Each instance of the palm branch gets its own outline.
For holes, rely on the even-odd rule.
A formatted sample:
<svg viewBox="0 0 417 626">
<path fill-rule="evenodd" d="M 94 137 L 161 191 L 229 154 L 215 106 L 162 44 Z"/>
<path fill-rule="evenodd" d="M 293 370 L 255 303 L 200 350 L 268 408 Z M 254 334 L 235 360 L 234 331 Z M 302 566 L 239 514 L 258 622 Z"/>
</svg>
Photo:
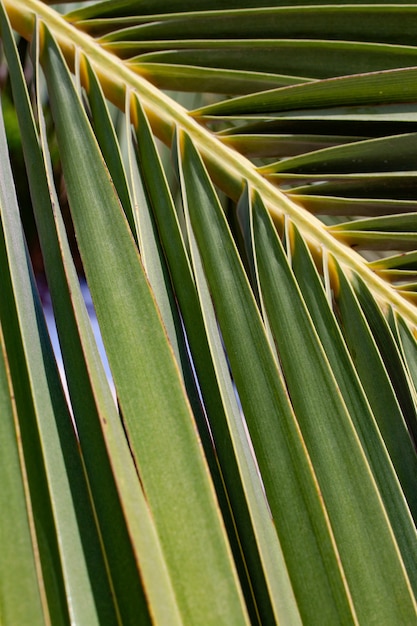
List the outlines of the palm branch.
<svg viewBox="0 0 417 626">
<path fill-rule="evenodd" d="M 39 0 L 2 0 L 0 5 L 3 81 L 0 126 L 0 366 L 2 514 L 0 520 L 2 623 L 9 624 L 385 624 L 413 624 L 416 620 L 416 448 L 416 237 L 417 193 L 414 157 L 417 124 L 415 27 L 417 4 L 274 2 L 255 0 L 200 0 L 197 7 L 184 0 L 110 0 L 54 9 Z M 63 389 L 39 295 L 26 225 L 33 213 L 69 391 Z M 111 379 L 106 374 L 80 285 L 85 274 L 111 370 Z M 24 167 L 16 169 L 15 155 L 23 154 Z M 26 178 L 31 200 L 22 199 Z"/>
</svg>

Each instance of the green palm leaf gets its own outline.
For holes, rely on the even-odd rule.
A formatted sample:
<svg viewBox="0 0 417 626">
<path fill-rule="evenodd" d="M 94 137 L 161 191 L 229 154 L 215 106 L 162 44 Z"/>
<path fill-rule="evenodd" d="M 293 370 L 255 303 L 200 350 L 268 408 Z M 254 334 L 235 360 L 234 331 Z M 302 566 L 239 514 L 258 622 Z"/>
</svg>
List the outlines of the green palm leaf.
<svg viewBox="0 0 417 626">
<path fill-rule="evenodd" d="M 185 0 L 110 0 L 54 9 L 39 0 L 1 0 L 0 20 L 3 120 L 0 126 L 0 285 L 0 384 L 3 508 L 1 524 L 0 615 L 4 624 L 301 624 L 412 624 L 417 620 L 416 383 L 416 161 L 416 3 L 268 2 L 264 0 L 205 0 L 195 5 Z M 68 395 L 62 389 L 31 265 L 40 273 L 32 244 L 38 238 L 63 358 Z M 108 380 L 79 285 L 86 277 L 113 378 Z"/>
</svg>

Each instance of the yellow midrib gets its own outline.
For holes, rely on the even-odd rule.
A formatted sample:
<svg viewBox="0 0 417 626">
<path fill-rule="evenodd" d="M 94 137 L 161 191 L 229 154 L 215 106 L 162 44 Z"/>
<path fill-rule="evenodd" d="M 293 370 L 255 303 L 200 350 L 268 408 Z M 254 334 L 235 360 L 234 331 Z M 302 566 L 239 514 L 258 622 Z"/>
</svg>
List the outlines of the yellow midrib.
<svg viewBox="0 0 417 626">
<path fill-rule="evenodd" d="M 315 257 L 325 248 L 330 255 L 335 257 L 344 270 L 358 272 L 380 303 L 390 305 L 400 313 L 413 327 L 417 327 L 417 308 L 368 267 L 362 257 L 328 232 L 321 222 L 301 206 L 291 200 L 262 176 L 247 158 L 225 145 L 187 112 L 184 108 L 138 74 L 87 34 L 79 30 L 56 12 L 38 0 L 2 0 L 14 29 L 27 39 L 31 38 L 35 23 L 34 15 L 46 24 L 57 40 L 70 66 L 74 65 L 76 49 L 88 59 L 94 68 L 102 85 L 105 96 L 124 111 L 126 88 L 136 91 L 149 117 L 156 135 L 168 141 L 175 127 L 180 127 L 190 135 L 210 170 L 220 172 L 228 192 L 243 189 L 245 180 L 259 192 L 275 221 L 281 222 L 287 214 L 304 236 Z M 85 75 L 81 71 L 81 79 L 85 81 Z"/>
</svg>

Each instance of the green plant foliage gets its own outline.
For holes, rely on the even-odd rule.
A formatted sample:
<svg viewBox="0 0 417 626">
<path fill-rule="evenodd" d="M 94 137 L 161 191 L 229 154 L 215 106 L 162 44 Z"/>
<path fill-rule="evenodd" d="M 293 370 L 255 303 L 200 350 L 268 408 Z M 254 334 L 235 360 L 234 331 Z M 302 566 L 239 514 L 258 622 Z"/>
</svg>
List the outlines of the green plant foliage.
<svg viewBox="0 0 417 626">
<path fill-rule="evenodd" d="M 0 503 L 0 622 L 6 626 L 59 625 L 321 625 L 349 624 L 399 626 L 417 623 L 417 309 L 417 175 L 414 148 L 417 133 L 415 3 L 237 0 L 111 0 L 57 4 L 38 0 L 0 0 L 0 287 Z M 37 286 L 44 279 L 51 299 L 64 372 L 58 369 Z M 104 354 L 92 329 L 97 319 L 112 377 L 106 374 Z M 95 310 L 94 319 L 87 312 L 82 285 L 87 284 Z"/>
</svg>

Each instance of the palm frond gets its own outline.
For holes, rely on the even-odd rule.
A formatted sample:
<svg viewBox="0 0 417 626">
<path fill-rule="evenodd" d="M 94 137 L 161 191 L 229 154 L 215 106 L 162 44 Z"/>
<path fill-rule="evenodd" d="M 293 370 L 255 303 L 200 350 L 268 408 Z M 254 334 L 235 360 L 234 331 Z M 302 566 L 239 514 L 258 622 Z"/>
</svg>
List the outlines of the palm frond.
<svg viewBox="0 0 417 626">
<path fill-rule="evenodd" d="M 1 322 L 0 401 L 5 418 L 0 434 L 6 451 L 0 470 L 10 506 L 0 522 L 2 551 L 9 556 L 11 529 L 19 533 L 19 550 L 0 571 L 5 624 L 233 624 L 412 624 L 416 619 L 417 500 L 415 495 L 417 418 L 416 366 L 416 202 L 414 146 L 417 129 L 416 90 L 415 3 L 330 3 L 203 0 L 196 7 L 183 0 L 80 3 L 66 16 L 38 0 L 3 0 L 0 9 L 0 31 L 4 55 L 4 118 L 0 123 Z M 33 211 L 70 394 L 63 391 L 45 322 L 22 226 Z M 92 297 L 115 388 L 115 403 L 84 303 L 76 266 L 81 267 Z M 9 115 L 17 118 L 31 201 L 25 208 L 14 168 Z M 182 105 L 173 90 L 199 96 L 189 109 Z M 30 59 L 19 49 L 12 29 L 30 43 Z M 15 601 L 23 580 L 27 603 Z M 77 245 L 69 246 L 72 227 Z"/>
</svg>

